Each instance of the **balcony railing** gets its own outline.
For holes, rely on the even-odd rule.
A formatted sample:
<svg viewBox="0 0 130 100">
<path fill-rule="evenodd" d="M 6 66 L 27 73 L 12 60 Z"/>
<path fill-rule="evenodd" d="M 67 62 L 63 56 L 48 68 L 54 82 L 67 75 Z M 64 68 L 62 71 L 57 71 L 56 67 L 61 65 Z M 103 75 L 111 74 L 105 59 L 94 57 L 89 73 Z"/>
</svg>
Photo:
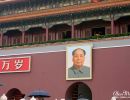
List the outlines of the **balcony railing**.
<svg viewBox="0 0 130 100">
<path fill-rule="evenodd" d="M 130 33 L 123 33 L 125 34 L 121 33 L 123 34 L 108 34 L 102 35 L 96 34 L 93 36 L 85 38 L 72 38 L 57 40 L 52 40 L 41 42 L 43 41 L 39 42 L 35 42 L 35 41 L 31 43 L 17 43 L 13 45 L 4 45 L 0 47 L 0 48 L 9 47 L 19 46 L 17 47 L 22 46 L 30 46 L 35 45 L 39 44 L 37 45 L 42 44 L 49 44 L 47 43 L 54 44 L 52 43 L 56 44 L 54 43 L 60 43 L 58 44 L 65 42 L 74 41 L 78 41 L 76 42 L 80 41 L 84 40 L 82 41 L 87 40 L 103 40 L 109 38 L 109 40 L 112 39 L 112 40 L 117 38 L 117 39 L 121 38 L 119 39 L 124 39 L 124 36 L 126 38 L 130 38 Z"/>
</svg>

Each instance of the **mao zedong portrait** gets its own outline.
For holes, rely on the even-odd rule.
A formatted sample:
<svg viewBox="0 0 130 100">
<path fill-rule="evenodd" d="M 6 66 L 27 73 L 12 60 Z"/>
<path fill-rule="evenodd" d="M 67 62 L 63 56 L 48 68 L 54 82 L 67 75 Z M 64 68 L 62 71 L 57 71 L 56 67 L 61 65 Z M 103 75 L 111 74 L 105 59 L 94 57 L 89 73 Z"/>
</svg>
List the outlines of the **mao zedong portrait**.
<svg viewBox="0 0 130 100">
<path fill-rule="evenodd" d="M 86 51 L 84 49 L 78 48 L 72 51 L 72 60 L 73 64 L 68 70 L 68 77 L 71 78 L 83 78 L 90 77 L 90 67 L 84 65 L 85 59 L 86 61 L 85 55 L 86 57 Z"/>
</svg>

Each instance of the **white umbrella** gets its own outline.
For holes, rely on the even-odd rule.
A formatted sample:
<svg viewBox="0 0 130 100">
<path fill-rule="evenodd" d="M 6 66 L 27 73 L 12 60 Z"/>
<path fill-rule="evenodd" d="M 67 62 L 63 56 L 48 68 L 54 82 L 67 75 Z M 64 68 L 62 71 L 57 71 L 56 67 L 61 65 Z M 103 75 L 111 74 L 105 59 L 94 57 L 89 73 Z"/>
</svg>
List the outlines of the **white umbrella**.
<svg viewBox="0 0 130 100">
<path fill-rule="evenodd" d="M 37 99 L 33 96 L 30 100 L 35 100 Z"/>
<path fill-rule="evenodd" d="M 27 100 L 25 98 L 21 98 L 23 99 L 19 99 L 22 100 Z"/>
<path fill-rule="evenodd" d="M 7 97 L 4 93 L 0 98 L 0 100 L 7 100 Z"/>
<path fill-rule="evenodd" d="M 111 100 L 116 100 L 116 97 L 112 97 Z"/>
</svg>

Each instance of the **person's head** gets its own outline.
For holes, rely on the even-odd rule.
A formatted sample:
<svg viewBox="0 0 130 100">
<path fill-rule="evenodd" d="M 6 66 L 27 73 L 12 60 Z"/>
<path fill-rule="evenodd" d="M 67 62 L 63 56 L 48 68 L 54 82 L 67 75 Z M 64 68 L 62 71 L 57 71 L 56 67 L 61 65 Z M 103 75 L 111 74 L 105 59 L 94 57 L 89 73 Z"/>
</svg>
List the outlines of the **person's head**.
<svg viewBox="0 0 130 100">
<path fill-rule="evenodd" d="M 73 64 L 73 66 L 77 68 L 78 69 L 82 67 L 84 63 L 85 59 L 85 57 L 86 53 L 84 49 L 79 48 L 75 49 L 72 53 L 73 59 L 72 58 Z"/>
</svg>

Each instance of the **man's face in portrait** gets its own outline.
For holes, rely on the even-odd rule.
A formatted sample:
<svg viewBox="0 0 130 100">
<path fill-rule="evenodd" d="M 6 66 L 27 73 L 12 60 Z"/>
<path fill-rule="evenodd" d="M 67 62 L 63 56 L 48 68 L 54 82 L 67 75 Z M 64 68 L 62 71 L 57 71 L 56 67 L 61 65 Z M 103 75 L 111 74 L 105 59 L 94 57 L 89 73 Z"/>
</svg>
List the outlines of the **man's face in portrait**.
<svg viewBox="0 0 130 100">
<path fill-rule="evenodd" d="M 73 66 L 77 68 L 81 68 L 83 66 L 85 59 L 85 55 L 83 50 L 81 49 L 77 49 L 73 54 Z"/>
</svg>

